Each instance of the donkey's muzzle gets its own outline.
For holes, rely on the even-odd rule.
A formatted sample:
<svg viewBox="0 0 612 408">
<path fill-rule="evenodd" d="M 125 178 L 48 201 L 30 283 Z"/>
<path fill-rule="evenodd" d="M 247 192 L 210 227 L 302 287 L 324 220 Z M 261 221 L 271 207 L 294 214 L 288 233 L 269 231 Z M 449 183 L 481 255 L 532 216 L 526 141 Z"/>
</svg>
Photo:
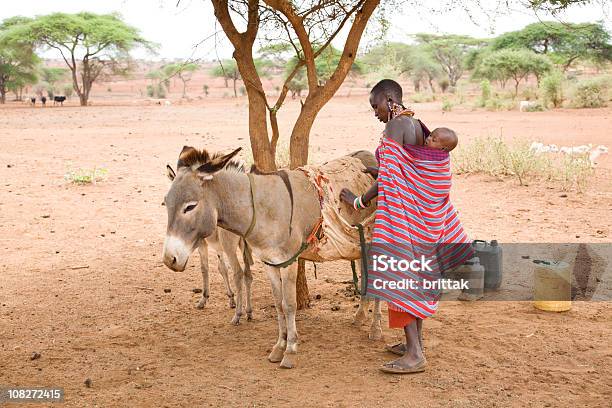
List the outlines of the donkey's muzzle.
<svg viewBox="0 0 612 408">
<path fill-rule="evenodd" d="M 177 271 L 184 271 L 191 251 L 183 240 L 174 236 L 166 236 L 163 252 L 163 260 L 165 265 L 172 270 Z"/>
</svg>

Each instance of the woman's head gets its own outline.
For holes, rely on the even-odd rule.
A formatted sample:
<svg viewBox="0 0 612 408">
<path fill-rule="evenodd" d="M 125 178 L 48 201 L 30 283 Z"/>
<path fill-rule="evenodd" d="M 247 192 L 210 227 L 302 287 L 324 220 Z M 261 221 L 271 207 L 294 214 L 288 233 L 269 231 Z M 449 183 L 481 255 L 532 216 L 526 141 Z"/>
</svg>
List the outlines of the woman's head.
<svg viewBox="0 0 612 408">
<path fill-rule="evenodd" d="M 371 90 L 369 100 L 376 117 L 381 121 L 385 123 L 390 119 L 391 108 L 393 104 L 402 104 L 402 88 L 397 82 L 389 79 L 384 79 L 377 83 Z"/>
</svg>

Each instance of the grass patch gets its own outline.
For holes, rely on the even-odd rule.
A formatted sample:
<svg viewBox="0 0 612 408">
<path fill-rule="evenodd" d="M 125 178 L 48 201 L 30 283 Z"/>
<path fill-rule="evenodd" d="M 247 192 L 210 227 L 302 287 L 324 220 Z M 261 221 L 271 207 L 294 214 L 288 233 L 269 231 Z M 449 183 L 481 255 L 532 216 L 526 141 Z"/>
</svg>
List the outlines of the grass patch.
<svg viewBox="0 0 612 408">
<path fill-rule="evenodd" d="M 514 178 L 522 185 L 527 185 L 530 180 L 550 181 L 559 185 L 562 190 L 570 190 L 574 189 L 581 193 L 586 189 L 593 173 L 592 167 L 587 154 L 575 156 L 558 153 L 546 154 L 536 154 L 530 150 L 530 144 L 526 141 L 517 141 L 510 144 L 498 137 L 487 137 L 485 138 L 477 138 L 470 143 L 458 146 L 452 153 L 453 170 L 455 174 L 486 174 L 499 179 Z"/>
<path fill-rule="evenodd" d="M 69 169 L 67 173 L 64 175 L 64 179 L 74 184 L 94 184 L 105 179 L 109 171 L 105 168 L 99 168 L 95 167 L 92 169 L 85 169 L 81 168 L 77 169 Z"/>
</svg>

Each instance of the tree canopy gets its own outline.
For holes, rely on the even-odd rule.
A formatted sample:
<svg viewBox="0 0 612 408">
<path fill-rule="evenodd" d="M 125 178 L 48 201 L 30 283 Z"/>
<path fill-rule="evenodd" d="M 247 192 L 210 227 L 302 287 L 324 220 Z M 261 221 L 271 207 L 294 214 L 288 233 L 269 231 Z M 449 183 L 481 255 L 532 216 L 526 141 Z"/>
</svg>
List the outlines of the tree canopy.
<svg viewBox="0 0 612 408">
<path fill-rule="evenodd" d="M 192 78 L 193 73 L 201 68 L 197 63 L 185 61 L 165 65 L 162 69 L 166 76 L 169 78 L 176 76 L 181 80 L 183 84 L 182 96 L 184 99 L 187 95 L 186 92 L 186 88 L 187 84 Z"/>
<path fill-rule="evenodd" d="M 515 97 L 517 96 L 519 83 L 531 74 L 535 75 L 538 79 L 544 74 L 551 71 L 553 65 L 546 56 L 537 54 L 529 50 L 523 50 L 506 49 L 492 52 L 484 58 L 478 70 L 479 75 L 490 80 L 497 80 L 503 83 L 510 79 L 515 80 Z"/>
<path fill-rule="evenodd" d="M 21 89 L 25 86 L 33 83 L 37 81 L 36 71 L 36 67 L 39 62 L 39 58 L 35 54 L 33 45 L 22 38 L 7 35 L 11 29 L 29 19 L 22 17 L 14 17 L 4 20 L 0 26 L 0 103 L 4 104 L 6 100 L 6 93 L 9 91 L 14 91 L 19 94 Z"/>
<path fill-rule="evenodd" d="M 491 44 L 493 50 L 509 48 L 526 48 L 538 53 L 549 55 L 552 59 L 566 69 L 575 61 L 579 59 L 600 63 L 612 60 L 612 44 L 610 44 L 610 35 L 601 23 L 591 23 L 575 24 L 556 22 L 540 22 L 531 24 L 520 30 L 506 33 L 499 36 Z"/>
<path fill-rule="evenodd" d="M 142 37 L 137 29 L 126 24 L 118 14 L 109 14 L 101 15 L 85 12 L 75 14 L 55 13 L 21 21 L 17 24 L 13 24 L 6 35 L 11 38 L 18 38 L 44 49 L 53 49 L 58 51 L 71 72 L 74 89 L 80 99 L 81 105 L 87 105 L 92 85 L 103 73 L 117 73 L 122 71 L 125 67 L 124 63 L 129 59 L 129 51 L 138 46 L 143 46 L 151 50 L 154 46 Z"/>
<path fill-rule="evenodd" d="M 438 35 L 421 33 L 416 35 L 416 39 L 440 66 L 442 70 L 448 77 L 449 82 L 451 86 L 455 86 L 460 77 L 462 76 L 466 68 L 466 64 L 468 56 L 472 50 L 485 46 L 489 42 L 486 40 L 476 39 L 468 36 L 458 35 Z"/>
</svg>

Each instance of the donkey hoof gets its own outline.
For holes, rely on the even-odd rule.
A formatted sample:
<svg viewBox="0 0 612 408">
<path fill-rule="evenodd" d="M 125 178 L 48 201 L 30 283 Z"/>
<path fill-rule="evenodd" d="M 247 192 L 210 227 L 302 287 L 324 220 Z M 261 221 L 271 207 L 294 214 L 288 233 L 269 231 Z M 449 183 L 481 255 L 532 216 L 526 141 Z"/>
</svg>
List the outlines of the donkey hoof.
<svg viewBox="0 0 612 408">
<path fill-rule="evenodd" d="M 253 321 L 253 316 L 252 312 L 247 312 L 247 321 Z"/>
<path fill-rule="evenodd" d="M 236 314 L 232 319 L 231 322 L 232 325 L 236 325 L 236 326 L 240 324 L 240 320 L 241 316 Z"/>
<path fill-rule="evenodd" d="M 205 306 L 207 302 L 207 300 L 206 298 L 202 298 L 196 305 L 196 308 L 199 309 L 204 309 Z"/>
<path fill-rule="evenodd" d="M 229 298 L 229 307 L 233 309 L 236 308 L 236 304 L 234 300 L 233 296 Z"/>
<path fill-rule="evenodd" d="M 352 324 L 355 326 L 361 326 L 364 324 L 367 317 L 365 313 L 366 312 L 359 312 L 355 314 Z"/>
<path fill-rule="evenodd" d="M 372 329 L 369 334 L 369 336 L 368 336 L 370 340 L 375 341 L 381 340 L 383 338 L 382 333 L 382 329 L 380 328 L 376 328 L 378 329 Z"/>
<path fill-rule="evenodd" d="M 283 358 L 280 364 L 280 367 L 283 368 L 289 369 L 294 368 L 297 364 L 297 354 L 293 353 L 285 353 Z"/>
<path fill-rule="evenodd" d="M 268 360 L 273 363 L 277 363 L 282 361 L 280 360 L 284 360 L 284 349 L 281 347 L 275 345 L 272 350 L 268 357 Z"/>
</svg>

